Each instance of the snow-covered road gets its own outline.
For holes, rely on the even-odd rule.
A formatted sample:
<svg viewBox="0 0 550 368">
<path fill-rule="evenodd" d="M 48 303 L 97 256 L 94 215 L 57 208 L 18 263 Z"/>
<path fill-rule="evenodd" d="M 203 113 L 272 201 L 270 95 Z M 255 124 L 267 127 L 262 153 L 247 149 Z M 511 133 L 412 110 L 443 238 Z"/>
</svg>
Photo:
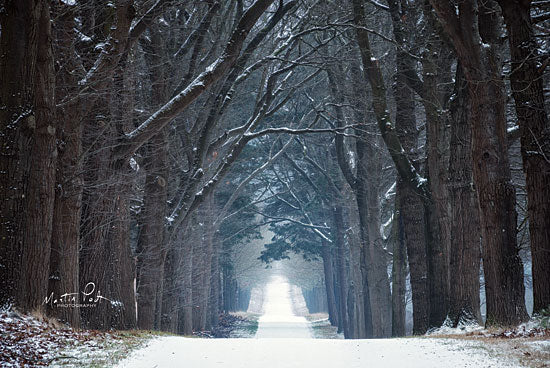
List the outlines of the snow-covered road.
<svg viewBox="0 0 550 368">
<path fill-rule="evenodd" d="M 519 367 L 515 363 L 494 357 L 477 342 L 445 339 L 421 338 L 356 340 L 332 340 L 312 339 L 309 324 L 303 317 L 295 316 L 292 310 L 289 285 L 284 278 L 274 278 L 267 288 L 264 306 L 264 314 L 260 319 L 256 339 L 206 339 L 175 337 L 164 337 L 154 340 L 145 348 L 140 350 L 119 364 L 119 368 L 183 367 L 198 368 L 226 367 L 231 368 L 329 368 L 340 367 L 350 368 L 383 367 L 432 368 L 451 367 L 493 368 Z"/>
<path fill-rule="evenodd" d="M 153 341 L 148 347 L 137 352 L 128 360 L 121 363 L 119 367 L 135 368 L 168 367 L 213 368 L 225 367 L 233 368 L 378 368 L 440 368 L 444 367 L 455 368 L 469 367 L 476 368 L 501 368 L 518 366 L 490 356 L 488 352 L 478 348 L 467 346 L 462 342 L 451 340 L 411 338 L 407 339 L 349 340 L 329 340 L 294 338 L 288 339 L 277 338 L 269 339 L 193 339 L 181 337 L 164 337 Z"/>
<path fill-rule="evenodd" d="M 259 321 L 258 330 L 255 337 L 258 338 L 312 338 L 309 326 L 309 322 L 303 317 L 296 316 L 293 311 L 291 302 L 290 291 L 290 286 L 286 279 L 276 275 L 266 288 L 265 295 L 264 312 Z"/>
</svg>

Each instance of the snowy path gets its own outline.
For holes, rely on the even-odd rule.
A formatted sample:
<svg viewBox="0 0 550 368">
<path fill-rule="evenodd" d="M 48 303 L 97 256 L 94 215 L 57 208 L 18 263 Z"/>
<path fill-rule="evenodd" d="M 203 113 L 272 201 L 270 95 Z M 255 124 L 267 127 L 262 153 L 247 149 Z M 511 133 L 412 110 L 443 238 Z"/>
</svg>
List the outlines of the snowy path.
<svg viewBox="0 0 550 368">
<path fill-rule="evenodd" d="M 303 317 L 296 316 L 293 312 L 292 308 L 290 292 L 290 285 L 281 277 L 274 277 L 272 282 L 266 287 L 266 299 L 264 307 L 264 313 L 259 320 L 258 330 L 255 337 L 258 338 L 312 338 L 309 326 L 309 322 Z"/>
<path fill-rule="evenodd" d="M 378 367 L 387 368 L 391 367 L 402 368 L 439 368 L 443 367 L 456 368 L 468 367 L 475 368 L 492 368 L 518 367 L 518 365 L 494 358 L 481 348 L 468 346 L 463 342 L 448 340 L 411 338 L 407 339 L 361 340 L 327 340 L 295 338 L 291 339 L 276 338 L 272 339 L 195 339 L 180 337 L 164 337 L 153 341 L 148 347 L 137 352 L 128 360 L 121 363 L 119 367 L 131 368 L 174 367 L 207 368 L 221 367 L 234 368 L 352 368 Z"/>
<path fill-rule="evenodd" d="M 445 339 L 419 338 L 362 340 L 332 340 L 312 339 L 309 325 L 305 318 L 293 315 L 290 297 L 290 288 L 284 279 L 279 278 L 266 289 L 266 302 L 264 306 L 264 315 L 260 318 L 256 339 L 206 339 L 175 337 L 164 337 L 154 340 L 145 348 L 138 351 L 126 360 L 119 364 L 119 368 L 183 367 L 198 368 L 226 367 L 231 368 L 350 368 L 381 367 L 434 368 L 449 367 L 496 368 L 519 367 L 516 363 L 496 358 L 476 342 Z"/>
</svg>

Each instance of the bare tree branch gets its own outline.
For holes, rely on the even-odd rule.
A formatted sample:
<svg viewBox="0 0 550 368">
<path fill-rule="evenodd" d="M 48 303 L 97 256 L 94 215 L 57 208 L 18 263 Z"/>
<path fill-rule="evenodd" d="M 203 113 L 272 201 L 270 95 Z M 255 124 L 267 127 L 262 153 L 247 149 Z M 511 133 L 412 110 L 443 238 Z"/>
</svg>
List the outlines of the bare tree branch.
<svg viewBox="0 0 550 368">
<path fill-rule="evenodd" d="M 257 0 L 244 14 L 227 44 L 222 56 L 212 64 L 182 91 L 174 97 L 138 127 L 126 136 L 116 154 L 116 159 L 120 161 L 129 159 L 134 152 L 189 106 L 192 102 L 215 82 L 221 78 L 226 72 L 236 61 L 248 34 L 256 22 L 264 12 L 271 4 L 274 0 Z"/>
</svg>

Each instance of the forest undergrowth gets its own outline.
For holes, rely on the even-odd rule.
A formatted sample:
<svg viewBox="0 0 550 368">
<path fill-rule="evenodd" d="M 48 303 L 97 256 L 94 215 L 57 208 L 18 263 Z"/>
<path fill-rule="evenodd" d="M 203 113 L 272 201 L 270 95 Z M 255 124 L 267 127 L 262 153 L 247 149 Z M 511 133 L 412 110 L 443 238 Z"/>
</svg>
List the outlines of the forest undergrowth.
<svg viewBox="0 0 550 368">
<path fill-rule="evenodd" d="M 0 367 L 76 367 L 111 367 L 134 351 L 146 345 L 148 341 L 157 337 L 173 335 L 165 332 L 142 330 L 117 330 L 105 331 L 70 328 L 54 319 L 37 313 L 27 315 L 12 310 L 0 312 Z M 219 323 L 215 330 L 194 332 L 190 337 L 201 338 L 227 338 L 232 337 L 247 338 L 254 337 L 258 324 L 256 315 L 242 313 L 220 315 Z"/>
</svg>

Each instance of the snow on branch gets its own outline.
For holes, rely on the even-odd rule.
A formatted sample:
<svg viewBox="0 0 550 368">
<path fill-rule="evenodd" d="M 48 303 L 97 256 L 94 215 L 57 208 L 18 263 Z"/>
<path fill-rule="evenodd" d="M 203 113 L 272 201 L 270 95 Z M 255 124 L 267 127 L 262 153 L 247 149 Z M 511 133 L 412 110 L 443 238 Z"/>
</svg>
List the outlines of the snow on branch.
<svg viewBox="0 0 550 368">
<path fill-rule="evenodd" d="M 274 220 L 290 222 L 296 224 L 300 226 L 314 230 L 317 230 L 322 237 L 326 240 L 330 242 L 333 242 L 323 234 L 321 233 L 319 229 L 328 230 L 331 228 L 324 225 L 315 225 L 311 223 L 307 223 L 287 217 L 272 216 L 258 210 L 254 210 L 252 211 L 266 218 Z"/>
<path fill-rule="evenodd" d="M 220 212 L 214 223 L 218 223 L 223 218 L 230 207 L 244 189 L 247 184 L 255 177 L 265 170 L 269 166 L 274 162 L 290 147 L 292 141 L 290 138 L 281 149 L 277 153 L 273 155 L 263 164 L 252 172 L 248 177 L 243 180 L 233 192 L 229 198 Z"/>
<path fill-rule="evenodd" d="M 221 57 L 214 62 L 202 73 L 192 81 L 189 85 L 153 114 L 135 130 L 129 133 L 117 153 L 117 159 L 122 160 L 127 159 L 139 148 L 183 111 L 199 96 L 214 83 L 219 80 L 236 61 L 239 55 L 248 34 L 256 22 L 274 0 L 257 0 L 254 4 L 249 7 L 244 14 L 229 40 Z"/>
<path fill-rule="evenodd" d="M 318 134 L 321 133 L 328 133 L 342 135 L 342 136 L 360 138 L 355 135 L 344 132 L 347 129 L 360 127 L 362 124 L 353 124 L 341 127 L 329 128 L 316 128 L 294 129 L 286 127 L 274 128 L 267 128 L 258 132 L 246 133 L 243 135 L 249 140 L 253 139 L 270 134 L 283 134 L 298 135 L 314 133 Z"/>
</svg>

